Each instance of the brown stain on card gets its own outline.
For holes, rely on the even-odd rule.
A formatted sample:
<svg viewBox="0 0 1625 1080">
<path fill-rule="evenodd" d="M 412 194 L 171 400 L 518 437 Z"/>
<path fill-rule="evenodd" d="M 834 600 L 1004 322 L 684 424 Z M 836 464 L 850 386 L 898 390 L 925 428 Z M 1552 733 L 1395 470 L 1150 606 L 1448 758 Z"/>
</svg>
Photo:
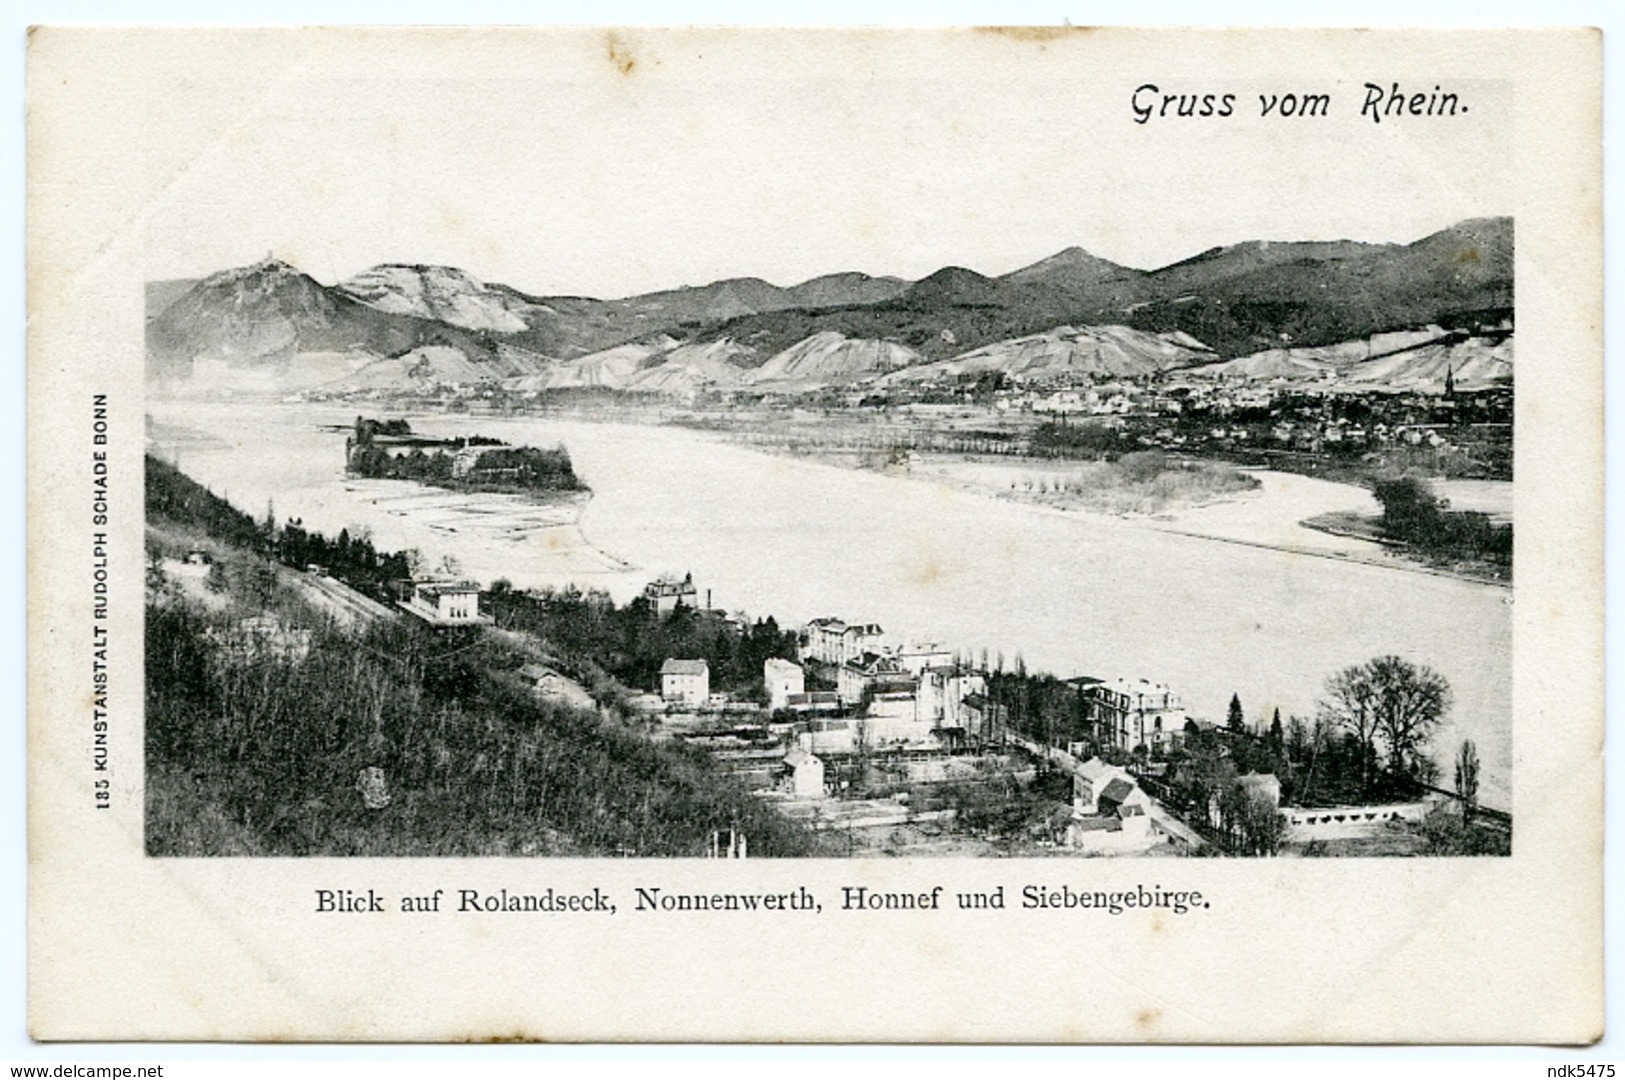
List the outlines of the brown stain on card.
<svg viewBox="0 0 1625 1080">
<path fill-rule="evenodd" d="M 945 575 L 944 568 L 933 559 L 927 559 L 911 575 L 912 582 L 920 586 L 932 586 L 942 580 Z"/>
<path fill-rule="evenodd" d="M 636 66 L 636 58 L 627 44 L 617 34 L 611 33 L 607 35 L 607 52 L 610 62 L 622 76 L 630 76 Z"/>
<path fill-rule="evenodd" d="M 1042 44 L 1070 37 L 1094 33 L 1095 27 L 1071 26 L 985 26 L 975 28 L 979 32 L 1001 36 L 1017 41 Z"/>
</svg>

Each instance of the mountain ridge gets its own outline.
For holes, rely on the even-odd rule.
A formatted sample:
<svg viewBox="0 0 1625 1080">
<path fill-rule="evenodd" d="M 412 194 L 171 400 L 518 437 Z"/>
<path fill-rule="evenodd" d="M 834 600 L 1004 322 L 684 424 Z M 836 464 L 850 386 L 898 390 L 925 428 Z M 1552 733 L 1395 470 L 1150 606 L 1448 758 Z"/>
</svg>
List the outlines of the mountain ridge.
<svg viewBox="0 0 1625 1080">
<path fill-rule="evenodd" d="M 383 262 L 330 287 L 272 257 L 192 281 L 151 282 L 147 285 L 149 379 L 185 384 L 200 360 L 221 368 L 285 370 L 302 354 L 349 354 L 368 362 L 431 347 L 456 348 L 474 368 L 502 378 L 520 377 L 503 357 L 524 356 L 525 377 L 546 381 L 566 370 L 550 368 L 638 342 L 670 338 L 673 346 L 734 343 L 729 364 L 746 373 L 818 334 L 896 347 L 930 364 L 1042 334 L 1116 327 L 1172 343 L 1182 334 L 1222 361 L 1282 348 L 1328 346 L 1388 331 L 1433 325 L 1467 330 L 1511 319 L 1513 219 L 1470 218 L 1406 244 L 1347 241 L 1249 241 L 1216 247 L 1152 271 L 1124 267 L 1074 245 L 997 277 L 950 264 L 916 281 L 840 270 L 785 287 L 754 277 L 738 277 L 609 300 L 578 296 L 539 296 L 444 265 Z M 702 367 L 697 377 L 725 379 L 728 369 Z M 1055 350 L 1085 348 L 1076 338 Z M 1130 352 L 1163 348 L 1140 342 Z"/>
</svg>

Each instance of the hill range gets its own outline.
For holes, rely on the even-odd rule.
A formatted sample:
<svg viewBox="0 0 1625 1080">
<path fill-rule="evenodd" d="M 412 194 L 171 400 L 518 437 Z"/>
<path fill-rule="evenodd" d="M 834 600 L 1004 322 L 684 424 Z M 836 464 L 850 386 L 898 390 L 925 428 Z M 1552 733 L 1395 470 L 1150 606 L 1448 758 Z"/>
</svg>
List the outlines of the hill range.
<svg viewBox="0 0 1625 1080">
<path fill-rule="evenodd" d="M 619 299 L 534 295 L 448 267 L 387 263 L 329 287 L 275 258 L 191 280 L 147 284 L 148 379 L 159 390 L 380 391 L 493 381 L 522 392 L 587 387 L 679 396 L 709 387 L 794 395 L 856 385 L 907 386 L 999 373 L 1022 379 L 1137 377 L 1175 369 L 1250 380 L 1318 380 L 1333 375 L 1379 389 L 1429 388 L 1451 370 L 1462 389 L 1510 380 L 1513 295 L 1513 222 L 1507 217 L 1465 221 L 1410 244 L 1257 241 L 1216 248 L 1154 271 L 1126 268 L 1074 247 L 997 278 L 950 266 L 915 282 L 843 271 L 784 288 L 756 278 L 738 278 Z"/>
</svg>

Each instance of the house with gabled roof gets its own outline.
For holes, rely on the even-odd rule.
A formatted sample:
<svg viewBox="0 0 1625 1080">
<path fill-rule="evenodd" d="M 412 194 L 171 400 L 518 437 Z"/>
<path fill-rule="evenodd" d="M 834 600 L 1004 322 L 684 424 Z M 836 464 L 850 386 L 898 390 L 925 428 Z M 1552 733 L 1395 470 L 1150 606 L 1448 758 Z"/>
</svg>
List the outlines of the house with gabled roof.
<svg viewBox="0 0 1625 1080">
<path fill-rule="evenodd" d="M 825 767 L 822 760 L 797 744 L 784 757 L 784 789 L 795 798 L 821 798 L 825 796 Z"/>
<path fill-rule="evenodd" d="M 763 680 L 769 699 L 769 709 L 774 712 L 787 708 L 790 697 L 805 693 L 805 681 L 804 672 L 800 665 L 779 657 L 770 657 L 764 661 Z"/>
<path fill-rule="evenodd" d="M 1131 774 L 1124 768 L 1107 763 L 1098 757 L 1091 757 L 1073 771 L 1073 802 L 1075 815 L 1092 815 L 1110 812 L 1129 802 L 1143 803 L 1148 800 Z"/>
<path fill-rule="evenodd" d="M 669 658 L 663 664 L 661 670 L 661 697 L 666 703 L 693 706 L 704 706 L 710 698 L 709 667 L 705 659 L 691 659 Z"/>
<path fill-rule="evenodd" d="M 804 632 L 805 643 L 802 649 L 802 658 L 837 667 L 859 657 L 865 653 L 881 651 L 885 633 L 877 623 L 849 624 L 838 618 L 822 617 L 808 623 Z"/>
<path fill-rule="evenodd" d="M 1152 841 L 1151 822 L 1151 799 L 1127 770 L 1094 757 L 1073 769 L 1074 793 L 1073 816 L 1068 832 L 1068 841 L 1071 846 L 1097 851 L 1141 849 Z"/>
<path fill-rule="evenodd" d="M 581 707 L 593 705 L 592 697 L 580 684 L 547 665 L 539 663 L 528 663 L 518 668 L 517 677 L 540 699 Z"/>
<path fill-rule="evenodd" d="M 673 575 L 663 576 L 645 586 L 643 596 L 658 615 L 668 615 L 681 605 L 692 609 L 697 607 L 697 591 L 692 579 L 692 573 L 687 573 L 680 579 Z"/>
<path fill-rule="evenodd" d="M 893 656 L 870 652 L 843 662 L 837 673 L 837 689 L 842 703 L 849 706 L 859 704 L 867 693 L 914 691 L 917 682 Z"/>
</svg>

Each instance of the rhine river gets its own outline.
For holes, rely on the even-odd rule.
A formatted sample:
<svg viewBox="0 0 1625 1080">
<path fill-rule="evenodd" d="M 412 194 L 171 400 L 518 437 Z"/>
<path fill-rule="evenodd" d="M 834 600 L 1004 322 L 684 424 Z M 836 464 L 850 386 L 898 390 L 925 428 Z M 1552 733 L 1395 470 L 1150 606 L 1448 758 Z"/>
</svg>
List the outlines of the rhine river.
<svg viewBox="0 0 1625 1080">
<path fill-rule="evenodd" d="M 1143 678 L 1169 683 L 1195 716 L 1222 722 L 1231 693 L 1239 694 L 1249 722 L 1266 725 L 1273 710 L 1309 717 L 1328 676 L 1346 666 L 1392 652 L 1441 672 L 1454 690 L 1453 710 L 1433 744 L 1445 787 L 1460 740 L 1474 738 L 1483 764 L 1483 802 L 1510 809 L 1512 590 L 1421 572 L 1160 530 L 1145 523 L 1026 506 L 919 480 L 772 456 L 680 429 L 530 418 L 413 415 L 413 429 L 432 435 L 483 433 L 520 445 L 564 444 L 593 495 L 584 508 L 538 507 L 514 497 L 453 493 L 392 481 L 355 481 L 343 475 L 344 432 L 325 428 L 353 420 L 354 408 L 156 402 L 153 446 L 193 477 L 259 518 L 267 509 L 328 534 L 365 527 L 381 550 L 418 549 L 425 562 L 487 582 L 503 576 L 520 588 L 574 583 L 627 599 L 656 574 L 692 572 L 702 600 L 709 589 L 715 606 L 795 626 L 821 614 L 879 624 L 893 637 L 932 641 L 1062 675 Z M 1265 485 L 1258 518 L 1278 521 L 1299 484 Z M 1246 502 L 1224 506 L 1225 536 L 1237 537 Z M 1369 505 L 1365 491 L 1347 488 L 1349 509 Z M 1320 485 L 1314 495 L 1322 505 L 1333 485 Z"/>
</svg>

